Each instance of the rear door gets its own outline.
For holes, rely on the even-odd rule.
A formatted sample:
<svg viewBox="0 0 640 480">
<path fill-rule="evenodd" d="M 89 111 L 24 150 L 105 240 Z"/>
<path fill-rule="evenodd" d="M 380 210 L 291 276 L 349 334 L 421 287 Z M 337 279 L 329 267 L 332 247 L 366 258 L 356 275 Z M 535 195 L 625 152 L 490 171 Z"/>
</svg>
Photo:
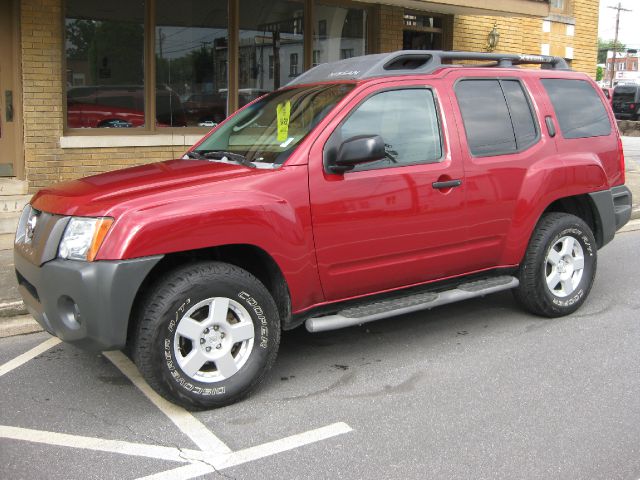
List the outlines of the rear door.
<svg viewBox="0 0 640 480">
<path fill-rule="evenodd" d="M 557 172 L 557 168 L 544 167 L 545 163 L 553 160 L 556 150 L 555 142 L 542 127 L 545 117 L 551 114 L 546 104 L 532 101 L 539 88 L 531 78 L 524 75 L 518 77 L 512 72 L 498 70 L 488 78 L 486 70 L 467 70 L 453 71 L 447 76 L 452 79 L 450 96 L 461 141 L 467 188 L 467 214 L 469 242 L 467 256 L 470 268 L 477 270 L 506 265 L 504 258 L 513 258 L 512 252 L 521 250 L 522 245 L 528 243 L 528 238 L 517 238 L 509 234 L 519 226 L 513 224 L 515 218 L 523 218 L 535 199 L 527 197 L 529 193 L 522 190 L 526 179 L 536 184 L 563 184 L 564 180 Z"/>
<path fill-rule="evenodd" d="M 457 274 L 465 270 L 466 225 L 463 220 L 465 193 L 464 173 L 456 139 L 449 136 L 438 83 L 395 81 L 370 87 L 360 92 L 320 136 L 311 149 L 309 162 L 311 207 L 319 271 L 326 300 L 336 300 L 396 288 Z M 329 173 L 323 166 L 323 156 L 338 138 L 344 140 L 357 135 L 381 135 L 387 147 L 388 158 L 360 166 L 342 174 Z M 452 182 L 456 186 L 442 187 L 442 182 Z"/>
</svg>

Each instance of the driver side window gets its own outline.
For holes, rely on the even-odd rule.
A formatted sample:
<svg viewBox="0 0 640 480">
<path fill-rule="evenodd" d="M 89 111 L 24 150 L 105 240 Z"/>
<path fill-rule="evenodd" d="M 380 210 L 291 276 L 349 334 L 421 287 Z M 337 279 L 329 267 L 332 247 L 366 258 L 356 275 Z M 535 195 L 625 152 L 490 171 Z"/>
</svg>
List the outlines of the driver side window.
<svg viewBox="0 0 640 480">
<path fill-rule="evenodd" d="M 438 119 L 433 92 L 425 88 L 410 88 L 412 89 L 391 90 L 378 93 L 367 99 L 350 115 L 340 128 L 341 138 L 345 140 L 358 135 L 379 135 L 383 138 L 387 155 L 385 159 L 358 165 L 351 171 L 360 171 L 415 164 L 439 162 L 442 158 L 442 144 Z"/>
</svg>

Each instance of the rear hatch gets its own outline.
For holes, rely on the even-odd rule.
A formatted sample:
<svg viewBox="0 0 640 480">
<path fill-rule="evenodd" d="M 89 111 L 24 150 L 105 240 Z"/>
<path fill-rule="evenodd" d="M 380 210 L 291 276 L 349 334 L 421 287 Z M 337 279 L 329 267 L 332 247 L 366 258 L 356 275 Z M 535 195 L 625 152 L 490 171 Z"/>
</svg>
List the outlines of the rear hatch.
<svg viewBox="0 0 640 480">
<path fill-rule="evenodd" d="M 639 86 L 619 86 L 614 89 L 612 105 L 614 113 L 627 114 L 633 114 L 636 110 L 638 102 L 638 94 Z"/>
</svg>

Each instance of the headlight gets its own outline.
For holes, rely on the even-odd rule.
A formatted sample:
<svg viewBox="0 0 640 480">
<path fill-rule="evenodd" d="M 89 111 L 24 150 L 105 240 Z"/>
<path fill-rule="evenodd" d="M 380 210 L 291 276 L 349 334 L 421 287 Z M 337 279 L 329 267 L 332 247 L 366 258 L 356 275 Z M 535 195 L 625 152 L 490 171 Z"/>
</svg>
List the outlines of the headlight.
<svg viewBox="0 0 640 480">
<path fill-rule="evenodd" d="M 93 261 L 109 229 L 113 222 L 113 218 L 98 218 L 72 217 L 69 222 L 66 228 L 58 249 L 58 255 L 60 258 L 77 260 Z"/>
</svg>

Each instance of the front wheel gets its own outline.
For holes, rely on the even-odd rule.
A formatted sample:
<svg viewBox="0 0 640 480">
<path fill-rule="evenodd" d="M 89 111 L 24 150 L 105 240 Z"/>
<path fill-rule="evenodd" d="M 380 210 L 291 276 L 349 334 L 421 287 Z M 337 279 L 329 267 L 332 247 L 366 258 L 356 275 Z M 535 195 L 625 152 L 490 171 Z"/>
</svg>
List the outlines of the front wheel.
<svg viewBox="0 0 640 480">
<path fill-rule="evenodd" d="M 231 404 L 245 396 L 261 382 L 274 361 L 278 350 L 280 334 L 280 322 L 277 309 L 272 297 L 260 281 L 244 270 L 226 263 L 209 262 L 189 265 L 171 272 L 153 287 L 141 306 L 132 353 L 134 360 L 143 376 L 156 391 L 169 400 L 188 408 L 213 408 Z"/>
<path fill-rule="evenodd" d="M 588 296 L 594 280 L 597 264 L 597 246 L 592 232 L 583 220 L 573 215 L 553 211 L 542 216 L 532 236 L 519 272 L 520 286 L 513 291 L 516 298 L 527 310 L 542 316 L 555 317 L 567 315 L 577 310 Z"/>
</svg>

